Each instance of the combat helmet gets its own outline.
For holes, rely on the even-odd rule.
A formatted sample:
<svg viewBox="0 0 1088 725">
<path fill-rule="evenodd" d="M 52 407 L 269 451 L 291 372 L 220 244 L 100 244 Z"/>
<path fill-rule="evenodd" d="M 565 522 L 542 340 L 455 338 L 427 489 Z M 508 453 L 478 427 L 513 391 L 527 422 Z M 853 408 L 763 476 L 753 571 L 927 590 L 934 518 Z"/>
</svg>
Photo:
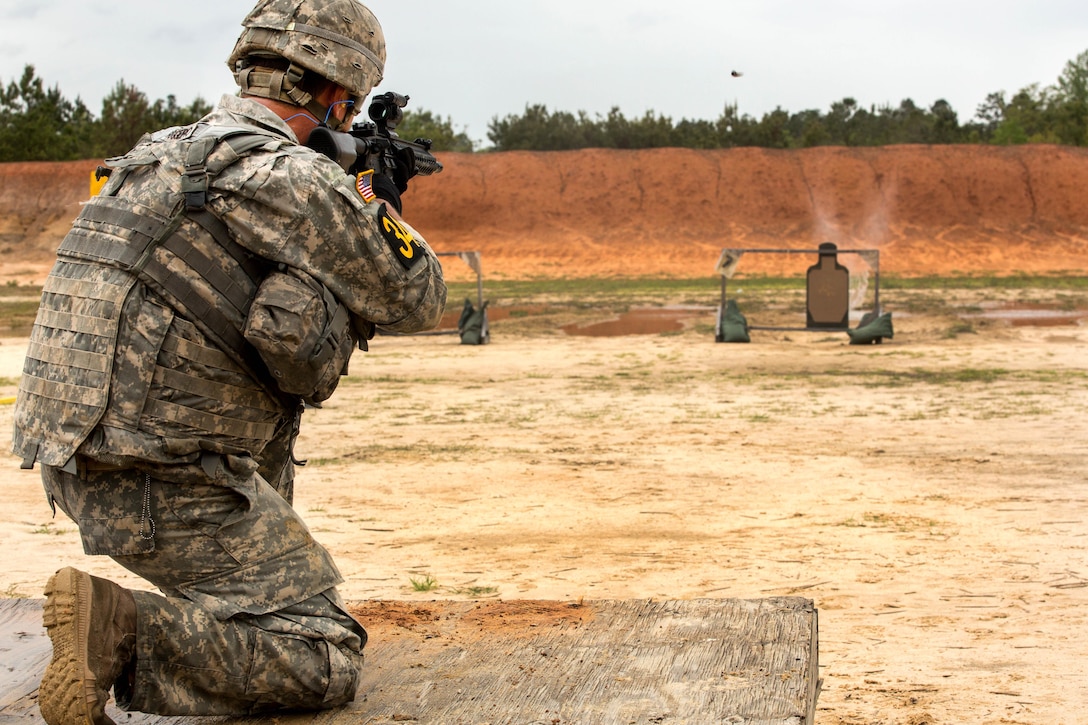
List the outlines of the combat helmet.
<svg viewBox="0 0 1088 725">
<path fill-rule="evenodd" d="M 303 107 L 321 119 L 327 111 L 297 85 L 307 71 L 340 85 L 351 94 L 358 110 L 367 95 L 382 79 L 386 54 L 384 35 L 376 18 L 368 8 L 356 0 L 261 0 L 242 22 L 244 29 L 227 62 L 243 92 L 287 102 Z"/>
</svg>

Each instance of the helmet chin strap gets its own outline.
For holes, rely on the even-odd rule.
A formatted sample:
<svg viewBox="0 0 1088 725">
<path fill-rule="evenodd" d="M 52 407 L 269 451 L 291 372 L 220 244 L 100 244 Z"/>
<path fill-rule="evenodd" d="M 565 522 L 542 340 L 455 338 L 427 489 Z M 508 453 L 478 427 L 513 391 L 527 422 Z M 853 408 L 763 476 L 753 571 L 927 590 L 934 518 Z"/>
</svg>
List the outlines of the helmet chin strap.
<svg viewBox="0 0 1088 725">
<path fill-rule="evenodd" d="M 315 100 L 304 108 L 312 113 L 316 109 L 325 111 L 318 117 L 324 119 L 323 124 L 327 126 L 334 131 L 343 131 L 347 125 L 344 121 L 333 116 L 332 113 L 333 105 L 323 109 Z"/>
<path fill-rule="evenodd" d="M 292 63 L 286 70 L 261 67 L 256 65 L 243 68 L 237 71 L 236 76 L 237 82 L 243 93 L 269 98 L 301 107 L 334 131 L 340 131 L 348 124 L 332 116 L 332 106 L 322 106 L 312 95 L 300 89 L 298 85 L 306 71 Z"/>
</svg>

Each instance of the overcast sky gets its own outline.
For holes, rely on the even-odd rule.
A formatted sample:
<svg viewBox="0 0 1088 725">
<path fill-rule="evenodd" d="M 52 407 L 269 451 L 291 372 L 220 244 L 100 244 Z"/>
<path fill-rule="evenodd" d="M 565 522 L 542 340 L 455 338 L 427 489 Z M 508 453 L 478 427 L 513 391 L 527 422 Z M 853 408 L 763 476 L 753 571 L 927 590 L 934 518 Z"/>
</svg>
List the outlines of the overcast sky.
<svg viewBox="0 0 1088 725">
<path fill-rule="evenodd" d="M 551 111 L 587 111 L 592 117 L 616 106 L 630 119 L 650 111 L 673 118 L 717 120 L 726 104 L 737 103 L 740 112 L 757 118 L 779 106 L 791 113 L 811 108 L 826 112 L 832 103 L 850 95 L 864 106 L 898 105 L 906 97 L 927 108 L 940 98 L 950 102 L 964 124 L 991 91 L 1011 94 L 1033 83 L 1054 85 L 1066 64 L 1088 49 L 1088 0 L 430 0 L 369 0 L 385 31 L 389 55 L 381 91 L 392 90 L 411 95 L 410 108 L 431 110 L 485 145 L 490 120 L 523 113 L 527 104 L 544 104 Z M 98 116 L 102 98 L 122 79 L 157 100 L 173 93 L 184 106 L 199 96 L 212 103 L 235 88 L 225 62 L 253 0 L 0 0 L 0 82 L 17 80 L 26 64 L 34 64 L 38 77 L 70 99 L 80 98 Z"/>
</svg>

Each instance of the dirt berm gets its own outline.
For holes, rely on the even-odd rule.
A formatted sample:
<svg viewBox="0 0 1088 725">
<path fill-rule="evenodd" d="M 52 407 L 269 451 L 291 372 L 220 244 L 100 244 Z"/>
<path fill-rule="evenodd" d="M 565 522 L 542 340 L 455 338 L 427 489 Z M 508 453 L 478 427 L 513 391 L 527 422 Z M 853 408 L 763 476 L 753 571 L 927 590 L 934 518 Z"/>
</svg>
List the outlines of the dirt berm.
<svg viewBox="0 0 1088 725">
<path fill-rule="evenodd" d="M 414 180 L 405 200 L 405 216 L 438 251 L 478 250 L 482 253 L 485 275 L 498 278 L 619 276 L 710 277 L 722 247 L 810 249 L 827 240 L 846 248 L 873 248 L 881 250 L 881 271 L 904 275 L 964 273 L 1082 273 L 1088 266 L 1088 149 L 1033 145 L 1012 147 L 960 146 L 827 147 L 787 152 L 753 148 L 707 151 L 679 149 L 439 154 L 446 168 L 440 175 Z M 7 280 L 38 281 L 51 264 L 53 251 L 88 193 L 89 176 L 98 160 L 76 162 L 0 164 L 0 245 Z M 744 271 L 781 272 L 782 254 L 746 259 Z"/>
</svg>

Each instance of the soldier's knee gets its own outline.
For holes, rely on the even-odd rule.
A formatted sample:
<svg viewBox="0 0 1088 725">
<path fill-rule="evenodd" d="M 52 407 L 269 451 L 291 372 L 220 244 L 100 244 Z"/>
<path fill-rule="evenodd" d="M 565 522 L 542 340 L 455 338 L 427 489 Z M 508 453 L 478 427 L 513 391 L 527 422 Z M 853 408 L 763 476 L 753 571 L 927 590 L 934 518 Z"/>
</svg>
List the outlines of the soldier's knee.
<svg viewBox="0 0 1088 725">
<path fill-rule="evenodd" d="M 338 647 L 327 644 L 329 664 L 329 686 L 322 706 L 332 708 L 352 702 L 355 698 L 358 690 L 364 659 L 362 652 L 356 652 L 346 647 Z"/>
</svg>

